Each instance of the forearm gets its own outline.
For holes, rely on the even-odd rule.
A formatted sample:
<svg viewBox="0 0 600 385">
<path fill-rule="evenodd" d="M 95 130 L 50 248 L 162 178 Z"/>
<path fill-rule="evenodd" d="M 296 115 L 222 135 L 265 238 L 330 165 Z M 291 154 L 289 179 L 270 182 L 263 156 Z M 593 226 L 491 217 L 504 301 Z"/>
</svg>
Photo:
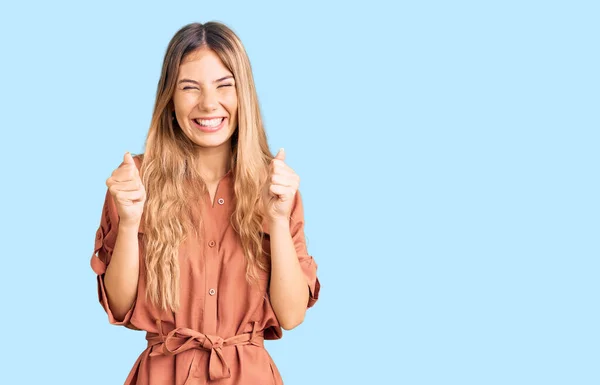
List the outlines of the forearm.
<svg viewBox="0 0 600 385">
<path fill-rule="evenodd" d="M 270 228 L 271 258 L 271 271 L 270 296 L 271 304 L 281 326 L 287 330 L 291 329 L 298 325 L 303 321 L 307 306 L 309 295 L 309 289 L 298 259 L 290 231 L 288 220 L 282 221 L 272 221 Z"/>
<path fill-rule="evenodd" d="M 104 276 L 104 283 L 107 294 L 109 305 L 114 316 L 117 320 L 122 321 L 127 313 L 131 308 L 136 298 L 139 273 L 139 255 L 138 232 L 137 226 L 129 226 L 119 225 L 118 233 L 115 245 L 111 259 Z"/>
</svg>

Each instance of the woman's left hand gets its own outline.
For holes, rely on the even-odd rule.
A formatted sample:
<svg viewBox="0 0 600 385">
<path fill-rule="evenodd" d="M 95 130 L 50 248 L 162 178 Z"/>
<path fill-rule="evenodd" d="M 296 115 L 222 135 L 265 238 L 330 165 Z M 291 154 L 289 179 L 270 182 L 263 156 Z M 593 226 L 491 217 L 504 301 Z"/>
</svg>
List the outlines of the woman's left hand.
<svg viewBox="0 0 600 385">
<path fill-rule="evenodd" d="M 271 162 L 265 192 L 266 214 L 269 219 L 273 221 L 282 220 L 289 220 L 291 213 L 295 195 L 299 187 L 300 179 L 298 175 L 284 162 L 285 158 L 285 154 L 284 149 L 280 149 L 276 156 Z"/>
</svg>

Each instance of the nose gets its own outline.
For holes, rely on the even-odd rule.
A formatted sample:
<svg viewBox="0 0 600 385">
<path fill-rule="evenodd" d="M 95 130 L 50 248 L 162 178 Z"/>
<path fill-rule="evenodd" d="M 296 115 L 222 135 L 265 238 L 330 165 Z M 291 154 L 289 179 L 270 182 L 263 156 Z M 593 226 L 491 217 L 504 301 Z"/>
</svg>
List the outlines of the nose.
<svg viewBox="0 0 600 385">
<path fill-rule="evenodd" d="M 213 111 L 217 109 L 218 103 L 218 101 L 216 93 L 211 91 L 207 91 L 205 92 L 204 92 L 199 101 L 199 109 L 205 111 Z"/>
</svg>

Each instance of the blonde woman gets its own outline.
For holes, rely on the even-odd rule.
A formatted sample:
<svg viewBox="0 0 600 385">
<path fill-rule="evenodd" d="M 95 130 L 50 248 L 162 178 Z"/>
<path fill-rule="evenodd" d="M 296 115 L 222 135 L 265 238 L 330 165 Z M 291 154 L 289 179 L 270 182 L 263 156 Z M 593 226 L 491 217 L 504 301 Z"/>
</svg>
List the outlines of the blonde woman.
<svg viewBox="0 0 600 385">
<path fill-rule="evenodd" d="M 280 339 L 283 329 L 292 329 L 303 321 L 307 309 L 317 301 L 320 286 L 316 273 L 317 266 L 306 249 L 302 200 L 298 191 L 299 177 L 285 162 L 285 152 L 281 149 L 275 157 L 269 151 L 249 60 L 241 42 L 232 30 L 220 23 L 190 24 L 178 31 L 168 45 L 159 82 L 154 110 L 143 156 L 126 153 L 121 164 L 105 182 L 108 186 L 91 264 L 98 278 L 99 298 L 111 324 L 147 331 L 148 346 L 135 363 L 125 383 L 149 385 L 182 384 L 282 384 L 280 373 L 263 345 L 264 339 Z"/>
</svg>

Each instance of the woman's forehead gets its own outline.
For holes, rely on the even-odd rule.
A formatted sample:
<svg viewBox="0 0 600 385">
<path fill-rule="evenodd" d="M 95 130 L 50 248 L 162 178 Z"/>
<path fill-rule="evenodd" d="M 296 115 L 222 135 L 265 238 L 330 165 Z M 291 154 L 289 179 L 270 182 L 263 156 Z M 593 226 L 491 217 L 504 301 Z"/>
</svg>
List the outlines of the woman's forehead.
<svg viewBox="0 0 600 385">
<path fill-rule="evenodd" d="M 232 75 L 231 73 L 214 51 L 206 49 L 199 52 L 195 51 L 189 54 L 183 59 L 179 69 L 179 78 L 184 77 L 206 78 L 207 81 L 212 81 L 227 75 Z"/>
<path fill-rule="evenodd" d="M 182 60 L 182 64 L 190 61 L 194 61 L 198 60 L 207 55 L 211 55 L 212 54 L 216 56 L 216 54 L 213 50 L 206 46 L 202 46 L 188 53 L 184 56 Z"/>
</svg>

